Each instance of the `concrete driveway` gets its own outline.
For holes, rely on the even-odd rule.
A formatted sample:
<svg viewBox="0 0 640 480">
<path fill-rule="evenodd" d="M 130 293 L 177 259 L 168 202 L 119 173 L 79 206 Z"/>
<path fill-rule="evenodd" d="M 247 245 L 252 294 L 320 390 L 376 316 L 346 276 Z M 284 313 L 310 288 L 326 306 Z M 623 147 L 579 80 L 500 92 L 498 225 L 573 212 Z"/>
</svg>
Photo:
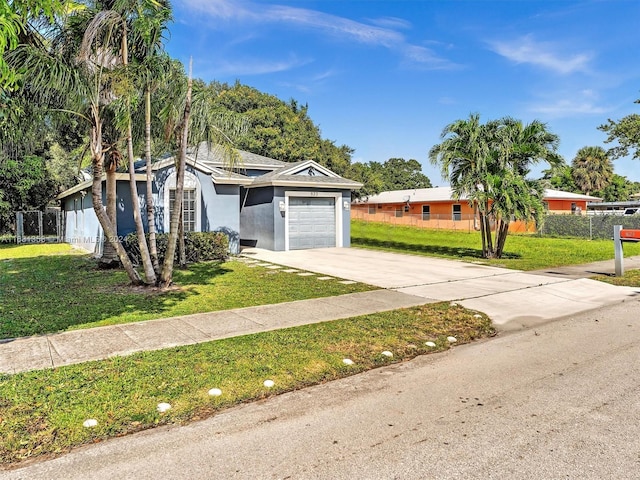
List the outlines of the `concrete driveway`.
<svg viewBox="0 0 640 480">
<path fill-rule="evenodd" d="M 357 281 L 425 298 L 425 302 L 446 301 L 455 301 L 468 308 L 484 312 L 491 317 L 495 325 L 502 330 L 511 330 L 534 326 L 553 319 L 621 302 L 640 295 L 640 289 L 614 286 L 593 280 L 544 275 L 451 260 L 355 248 L 333 248 L 277 252 L 253 248 L 243 250 L 243 255 L 263 261 Z"/>
</svg>

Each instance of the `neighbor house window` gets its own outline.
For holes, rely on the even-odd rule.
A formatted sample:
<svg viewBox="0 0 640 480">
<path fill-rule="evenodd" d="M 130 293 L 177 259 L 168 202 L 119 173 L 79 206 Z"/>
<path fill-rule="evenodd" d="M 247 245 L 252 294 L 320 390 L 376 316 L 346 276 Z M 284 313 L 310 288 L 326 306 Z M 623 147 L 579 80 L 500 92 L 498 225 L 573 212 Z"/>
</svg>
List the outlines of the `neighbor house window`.
<svg viewBox="0 0 640 480">
<path fill-rule="evenodd" d="M 374 205 L 369 205 L 368 209 L 368 213 L 371 214 L 375 214 L 376 212 L 376 206 Z"/>
<path fill-rule="evenodd" d="M 196 231 L 196 189 L 185 189 L 183 192 L 183 226 L 185 232 L 191 232 Z M 176 190 L 172 188 L 169 192 L 169 207 L 171 213 L 174 207 L 176 196 Z"/>
<path fill-rule="evenodd" d="M 403 215 L 403 208 L 396 208 L 395 211 L 395 217 L 402 217 Z"/>
<path fill-rule="evenodd" d="M 575 214 L 576 212 L 577 214 L 577 204 L 575 203 L 571 203 L 571 212 Z"/>
<path fill-rule="evenodd" d="M 452 207 L 452 219 L 455 221 L 460 221 L 461 219 L 461 205 L 459 204 L 454 204 Z"/>
<path fill-rule="evenodd" d="M 422 208 L 422 220 L 426 221 L 430 220 L 430 205 L 423 205 Z"/>
</svg>

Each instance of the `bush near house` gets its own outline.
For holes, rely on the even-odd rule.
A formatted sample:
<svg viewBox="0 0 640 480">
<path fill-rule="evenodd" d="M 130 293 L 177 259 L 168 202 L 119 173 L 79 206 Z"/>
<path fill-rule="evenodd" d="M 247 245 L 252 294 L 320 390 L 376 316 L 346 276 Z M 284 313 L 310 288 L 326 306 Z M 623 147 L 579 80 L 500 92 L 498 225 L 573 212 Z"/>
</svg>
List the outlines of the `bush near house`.
<svg viewBox="0 0 640 480">
<path fill-rule="evenodd" d="M 204 261 L 223 261 L 227 259 L 229 255 L 229 241 L 227 235 L 221 232 L 185 232 L 185 255 L 188 263 L 194 263 Z M 123 242 L 123 246 L 134 263 L 141 264 L 141 259 L 137 235 L 132 233 L 126 236 Z M 160 264 L 164 261 L 169 235 L 165 233 L 156 234 L 156 242 Z M 175 259 L 177 262 L 177 250 Z"/>
</svg>

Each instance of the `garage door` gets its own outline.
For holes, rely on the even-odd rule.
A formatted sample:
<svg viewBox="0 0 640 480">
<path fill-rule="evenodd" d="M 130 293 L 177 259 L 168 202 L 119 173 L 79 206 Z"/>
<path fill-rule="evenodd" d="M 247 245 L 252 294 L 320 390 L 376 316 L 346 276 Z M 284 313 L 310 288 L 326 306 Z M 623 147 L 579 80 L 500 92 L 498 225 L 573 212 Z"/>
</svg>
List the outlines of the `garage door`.
<svg viewBox="0 0 640 480">
<path fill-rule="evenodd" d="M 337 246 L 336 244 L 335 198 L 319 197 L 289 197 L 289 249 L 294 250 Z"/>
</svg>

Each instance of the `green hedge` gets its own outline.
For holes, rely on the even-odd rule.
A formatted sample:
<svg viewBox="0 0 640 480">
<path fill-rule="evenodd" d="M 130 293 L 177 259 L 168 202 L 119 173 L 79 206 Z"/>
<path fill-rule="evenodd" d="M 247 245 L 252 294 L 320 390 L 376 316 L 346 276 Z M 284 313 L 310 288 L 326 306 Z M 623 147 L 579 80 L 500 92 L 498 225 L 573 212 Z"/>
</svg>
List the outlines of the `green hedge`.
<svg viewBox="0 0 640 480">
<path fill-rule="evenodd" d="M 563 236 L 596 239 L 613 239 L 613 225 L 620 225 L 628 229 L 640 229 L 640 215 L 630 215 L 626 216 L 618 215 L 596 215 L 592 216 L 574 215 L 549 215 L 545 217 L 543 225 L 538 233 L 542 236 Z"/>
<path fill-rule="evenodd" d="M 221 232 L 185 232 L 185 254 L 187 263 L 193 263 L 203 261 L 223 261 L 227 259 L 229 255 L 229 241 L 227 235 Z M 139 264 L 141 263 L 141 259 L 137 235 L 134 233 L 128 235 L 124 238 L 123 245 L 133 262 Z M 169 235 L 165 233 L 156 234 L 156 243 L 160 264 L 164 261 Z M 174 261 L 178 260 L 176 248 L 176 255 Z"/>
</svg>

